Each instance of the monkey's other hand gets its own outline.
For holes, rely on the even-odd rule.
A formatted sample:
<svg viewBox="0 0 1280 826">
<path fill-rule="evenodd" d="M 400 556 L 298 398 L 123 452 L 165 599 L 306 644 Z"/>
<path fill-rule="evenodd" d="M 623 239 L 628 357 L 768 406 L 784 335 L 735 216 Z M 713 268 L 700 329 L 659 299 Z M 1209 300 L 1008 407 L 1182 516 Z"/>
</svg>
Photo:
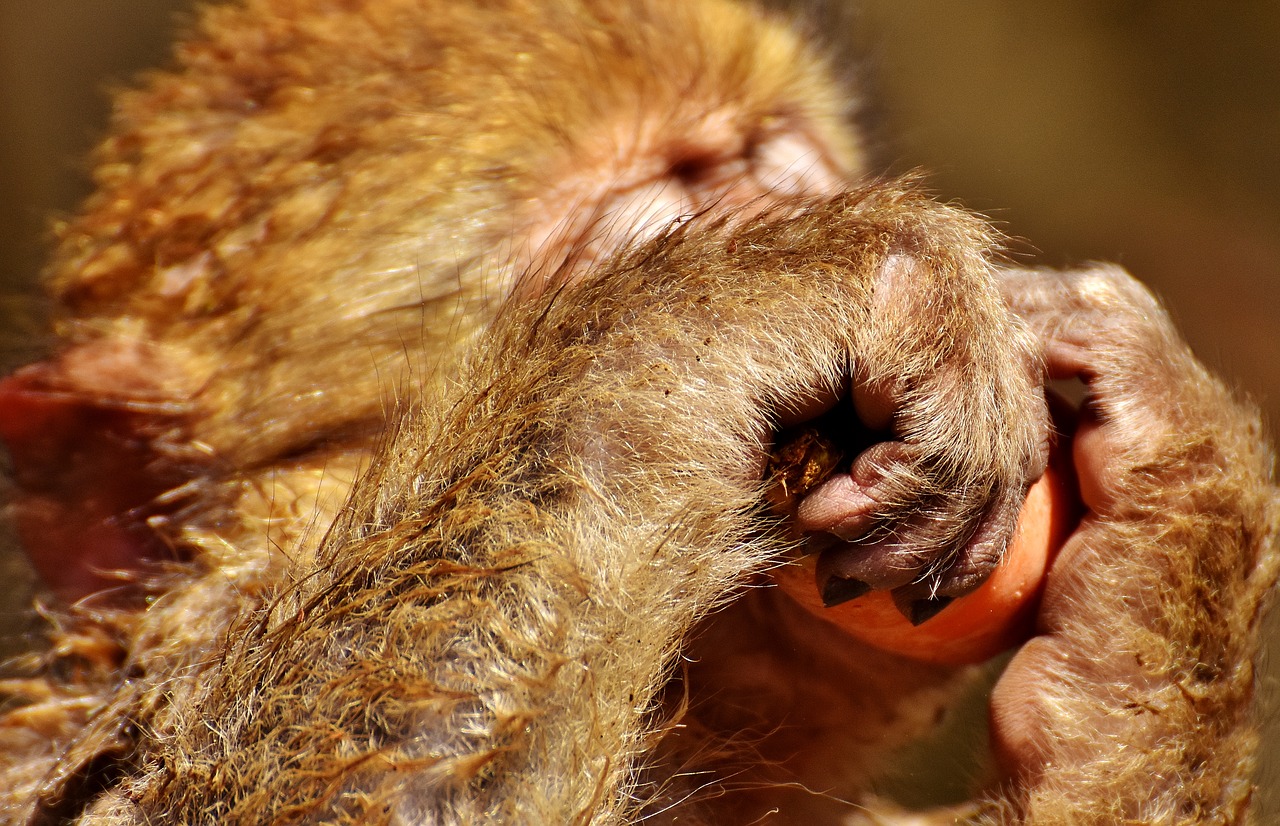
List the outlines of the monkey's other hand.
<svg viewBox="0 0 1280 826">
<path fill-rule="evenodd" d="M 1083 500 L 1089 511 L 1065 545 L 1049 575 L 1036 636 L 1016 656 L 997 686 L 991 703 L 996 751 L 1023 790 L 1014 800 L 1019 822 L 1243 822 L 1248 805 L 1257 735 L 1250 713 L 1262 605 L 1276 578 L 1279 510 L 1271 456 L 1257 411 L 1240 403 L 1196 361 L 1153 296 L 1119 269 L 1102 268 L 1075 273 L 1011 272 L 1005 282 L 1014 306 L 1042 339 L 1052 378 L 1080 378 L 1088 390 L 1073 448 Z"/>
</svg>

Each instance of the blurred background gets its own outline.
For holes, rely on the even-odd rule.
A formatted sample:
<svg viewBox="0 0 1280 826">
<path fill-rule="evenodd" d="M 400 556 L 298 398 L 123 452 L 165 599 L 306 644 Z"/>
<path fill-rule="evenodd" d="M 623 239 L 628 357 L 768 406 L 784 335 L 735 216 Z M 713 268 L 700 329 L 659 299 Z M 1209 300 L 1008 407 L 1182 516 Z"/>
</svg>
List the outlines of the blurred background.
<svg viewBox="0 0 1280 826">
<path fill-rule="evenodd" d="M 1100 260 L 1118 261 L 1157 289 L 1201 357 L 1266 408 L 1273 432 L 1280 431 L 1280 4 L 1272 0 L 1238 0 L 1229 4 L 1155 2 L 1151 0 L 1062 0 L 1051 4 L 1015 0 L 858 0 L 848 37 L 859 46 L 871 82 L 868 107 L 881 156 L 892 170 L 926 169 L 934 191 L 988 214 L 1017 239 L 1023 259 L 1058 266 Z M 41 348 L 40 305 L 34 294 L 51 216 L 71 210 L 87 190 L 83 155 L 105 128 L 107 88 L 128 82 L 140 69 L 165 62 L 168 40 L 192 5 L 185 0 L 0 0 L 0 370 L 30 359 Z M 1267 753 L 1261 783 L 1270 822 L 1280 822 L 1280 666 L 1280 619 L 1271 619 L 1273 650 L 1264 672 Z M 0 560 L 0 639 L 18 640 L 28 624 L 32 580 L 9 542 Z"/>
</svg>

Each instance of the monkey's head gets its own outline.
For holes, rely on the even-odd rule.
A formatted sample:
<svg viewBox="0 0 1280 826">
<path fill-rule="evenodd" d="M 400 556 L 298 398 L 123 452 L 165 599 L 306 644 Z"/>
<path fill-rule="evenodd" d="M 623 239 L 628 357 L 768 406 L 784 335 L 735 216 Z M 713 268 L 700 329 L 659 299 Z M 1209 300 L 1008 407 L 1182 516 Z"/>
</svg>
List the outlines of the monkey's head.
<svg viewBox="0 0 1280 826">
<path fill-rule="evenodd" d="M 191 556 L 191 546 L 247 533 L 287 546 L 320 513 L 333 511 L 398 401 L 435 386 L 513 293 L 527 298 L 625 247 L 696 215 L 750 214 L 841 189 L 862 167 L 862 151 L 848 124 L 849 98 L 790 27 L 755 8 L 719 0 L 693 4 L 575 0 L 569 3 L 453 4 L 429 14 L 417 0 L 311 7 L 287 0 L 253 0 L 206 10 L 196 34 L 176 51 L 176 68 L 117 98 L 112 134 L 97 151 L 96 192 L 78 217 L 63 223 L 49 278 L 57 303 L 58 353 L 0 382 L 0 435 L 11 450 L 22 495 L 14 510 L 19 533 L 47 582 L 72 599 L 120 581 L 98 573 Z"/>
</svg>

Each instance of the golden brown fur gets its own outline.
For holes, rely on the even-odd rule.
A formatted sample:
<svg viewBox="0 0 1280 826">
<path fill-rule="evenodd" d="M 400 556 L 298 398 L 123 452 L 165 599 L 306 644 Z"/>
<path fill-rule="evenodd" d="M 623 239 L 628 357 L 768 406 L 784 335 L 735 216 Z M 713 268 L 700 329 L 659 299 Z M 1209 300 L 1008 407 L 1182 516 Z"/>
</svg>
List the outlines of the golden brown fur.
<svg viewBox="0 0 1280 826">
<path fill-rule="evenodd" d="M 836 822 L 852 815 L 885 750 L 929 726 L 957 675 L 861 647 L 759 586 L 787 540 L 759 511 L 760 468 L 777 421 L 857 386 L 894 405 L 901 455 L 884 460 L 879 516 L 899 533 L 886 558 L 925 578 L 904 588 L 909 599 L 967 585 L 988 566 L 965 538 L 1000 532 L 1043 461 L 1044 417 L 1031 327 L 1055 372 L 1087 374 L 1104 425 L 1081 471 L 1090 514 L 1050 581 L 1042 628 L 997 688 L 995 730 L 1010 779 L 970 812 L 991 822 L 1243 822 L 1255 736 L 1249 716 L 1260 607 L 1276 576 L 1277 507 L 1268 448 L 1256 420 L 1194 362 L 1152 301 L 1117 274 L 997 273 L 983 222 L 892 183 L 857 187 L 859 143 L 843 126 L 844 100 L 791 31 L 755 11 L 727 4 L 251 0 L 209 10 L 171 72 L 120 98 L 114 133 L 99 153 L 98 192 L 63 235 L 52 273 L 64 349 L 36 375 L 45 388 L 124 414 L 168 490 L 140 511 L 177 560 L 143 583 L 67 616 L 42 677 L 13 687 L 32 701 L 3 719 L 0 806 L 9 822 L 666 822 Z"/>
</svg>

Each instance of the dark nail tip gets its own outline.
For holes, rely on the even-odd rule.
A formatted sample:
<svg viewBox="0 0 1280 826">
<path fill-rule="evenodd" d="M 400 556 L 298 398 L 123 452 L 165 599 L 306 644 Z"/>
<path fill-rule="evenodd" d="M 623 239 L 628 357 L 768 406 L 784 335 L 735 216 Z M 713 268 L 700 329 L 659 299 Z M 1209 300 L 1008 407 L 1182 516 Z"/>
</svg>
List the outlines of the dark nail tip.
<svg viewBox="0 0 1280 826">
<path fill-rule="evenodd" d="M 822 599 L 825 607 L 830 608 L 863 596 L 872 590 L 872 586 L 861 580 L 834 575 L 828 578 L 822 589 Z"/>
<path fill-rule="evenodd" d="M 938 596 L 913 601 L 905 615 L 913 626 L 918 626 L 931 619 L 943 610 L 955 599 L 949 596 Z"/>
</svg>

